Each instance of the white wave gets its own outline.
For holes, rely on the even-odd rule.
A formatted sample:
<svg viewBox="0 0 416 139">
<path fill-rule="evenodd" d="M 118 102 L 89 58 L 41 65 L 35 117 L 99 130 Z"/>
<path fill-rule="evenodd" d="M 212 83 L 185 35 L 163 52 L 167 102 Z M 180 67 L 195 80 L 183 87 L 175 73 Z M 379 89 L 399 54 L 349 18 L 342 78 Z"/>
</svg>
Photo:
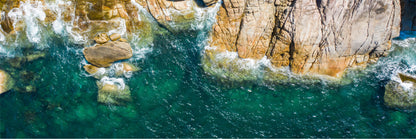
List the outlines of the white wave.
<svg viewBox="0 0 416 139">
<path fill-rule="evenodd" d="M 125 87 L 126 86 L 124 80 L 121 78 L 110 78 L 106 76 L 104 77 L 100 80 L 100 82 L 103 86 L 107 84 L 111 85 L 115 85 L 119 88 L 117 89 L 123 90 Z"/>
<path fill-rule="evenodd" d="M 20 6 L 21 7 L 12 9 L 8 14 L 8 16 L 12 19 L 13 23 L 13 26 L 16 27 L 16 23 L 21 20 L 23 20 L 26 25 L 26 34 L 30 42 L 35 43 L 39 43 L 41 39 L 41 29 L 38 27 L 42 25 L 38 22 L 40 21 L 44 21 L 46 17 L 46 15 L 43 10 L 43 6 L 41 1 L 36 1 L 32 3 L 29 1 L 25 2 L 20 2 Z"/>
<path fill-rule="evenodd" d="M 153 51 L 154 50 L 150 47 L 143 47 L 141 48 L 134 48 L 133 51 L 133 57 L 130 59 L 135 60 L 139 60 L 145 58 L 147 53 L 149 53 Z"/>
<path fill-rule="evenodd" d="M 196 6 L 194 9 L 195 11 L 196 18 L 195 22 L 191 25 L 192 29 L 197 30 L 207 28 L 205 27 L 211 28 L 212 26 L 216 21 L 216 16 L 221 6 L 222 2 L 222 0 L 219 0 L 214 6 L 201 8 Z"/>
<path fill-rule="evenodd" d="M 62 0 L 57 0 L 53 3 L 48 3 L 47 5 L 48 9 L 49 9 L 55 12 L 57 17 L 56 16 L 56 20 L 52 22 L 52 26 L 55 33 L 62 35 L 63 35 L 64 32 L 63 32 L 65 28 L 65 24 L 66 24 L 62 19 L 62 15 L 64 11 L 62 10 L 64 9 L 63 6 L 70 6 L 73 4 L 70 1 L 66 2 Z"/>
<path fill-rule="evenodd" d="M 6 39 L 6 38 L 1 29 L 0 28 L 0 42 L 4 42 Z M 1 24 L 0 27 L 1 28 Z"/>
<path fill-rule="evenodd" d="M 114 21 L 118 21 L 119 23 L 118 22 L 119 26 L 118 27 L 107 32 L 107 34 L 111 34 L 116 33 L 123 35 L 126 35 L 127 34 L 127 30 L 126 23 L 125 19 L 121 18 L 116 18 L 118 19 L 113 19 Z"/>
<path fill-rule="evenodd" d="M 155 24 L 156 22 L 156 18 L 155 20 L 151 13 L 148 12 L 144 7 L 139 4 L 134 0 L 131 0 L 131 2 L 135 7 L 139 9 L 137 14 L 139 15 L 138 18 L 139 21 L 142 21 L 140 14 L 141 12 L 147 19 L 151 19 L 149 20 L 154 22 Z"/>
</svg>

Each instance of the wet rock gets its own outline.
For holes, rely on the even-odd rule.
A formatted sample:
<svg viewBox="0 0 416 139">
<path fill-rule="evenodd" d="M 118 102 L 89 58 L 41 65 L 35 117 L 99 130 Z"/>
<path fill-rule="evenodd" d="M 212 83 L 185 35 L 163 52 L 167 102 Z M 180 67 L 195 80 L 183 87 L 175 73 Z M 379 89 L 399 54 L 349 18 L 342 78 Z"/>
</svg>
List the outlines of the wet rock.
<svg viewBox="0 0 416 139">
<path fill-rule="evenodd" d="M 127 42 L 127 40 L 123 38 L 120 38 L 119 41 L 123 42 Z"/>
<path fill-rule="evenodd" d="M 97 85 L 99 89 L 97 98 L 98 102 L 108 104 L 122 105 L 123 104 L 126 102 L 131 101 L 131 93 L 128 86 L 125 85 L 123 79 L 119 78 L 111 78 L 105 77 L 98 82 L 97 81 Z"/>
<path fill-rule="evenodd" d="M 211 6 L 218 2 L 218 0 L 202 0 L 206 6 Z"/>
<path fill-rule="evenodd" d="M 104 44 L 98 45 L 92 46 L 94 47 L 89 47 L 84 49 L 83 53 L 87 61 L 93 65 L 99 67 L 110 67 L 113 62 L 130 58 L 132 57 L 132 50 L 131 45 L 125 42 L 113 41 L 115 42 L 109 42 Z"/>
<path fill-rule="evenodd" d="M 115 34 L 110 35 L 110 40 L 113 41 L 119 40 L 121 37 L 121 35 L 117 33 L 113 33 Z"/>
<path fill-rule="evenodd" d="M 170 31 L 175 32 L 182 30 L 186 30 L 190 28 L 192 22 L 193 24 L 194 21 L 196 16 L 194 7 L 198 7 L 195 1 L 193 0 L 183 0 L 179 1 L 163 0 L 147 0 L 147 4 L 145 5 L 149 11 L 160 25 Z"/>
<path fill-rule="evenodd" d="M 416 109 L 416 83 L 411 80 L 416 78 L 403 74 L 399 74 L 400 77 L 402 81 L 395 81 L 393 80 L 388 83 L 385 88 L 385 92 L 384 99 L 386 106 L 394 108 L 397 108 L 414 110 Z M 406 78 L 401 78 L 404 77 Z"/>
<path fill-rule="evenodd" d="M 109 38 L 107 34 L 105 33 L 101 33 L 99 34 L 95 37 L 94 38 L 95 42 L 99 44 L 103 44 L 109 41 Z"/>
<path fill-rule="evenodd" d="M 273 1 L 265 0 L 224 0 L 217 15 L 217 21 L 213 27 L 211 46 L 217 46 L 218 52 L 229 51 L 238 53 L 238 57 L 259 60 L 266 56 L 269 59 L 274 67 L 290 67 L 290 71 L 300 74 L 314 74 L 327 75 L 337 77 L 341 77 L 346 68 L 356 66 L 365 66 L 368 62 L 377 60 L 377 58 L 386 55 L 391 45 L 391 39 L 399 35 L 400 29 L 400 0 L 375 0 L 353 1 L 333 1 L 329 0 L 315 1 L 304 1 L 282 0 Z"/>
<path fill-rule="evenodd" d="M 101 79 L 102 77 L 107 76 L 106 70 L 105 68 L 101 68 L 91 65 L 87 65 L 83 66 L 84 70 L 95 78 L 97 79 Z"/>
<path fill-rule="evenodd" d="M 127 77 L 127 78 L 131 77 L 132 73 L 135 72 L 139 71 L 141 69 L 139 68 L 134 65 L 130 63 L 124 62 L 120 63 L 117 63 L 113 66 L 115 66 L 115 75 L 118 76 L 123 76 L 123 75 Z"/>
<path fill-rule="evenodd" d="M 0 70 L 0 94 L 4 93 L 8 91 L 13 87 L 14 83 L 14 82 L 10 75 L 4 71 L 2 70 Z"/>
<path fill-rule="evenodd" d="M 399 76 L 402 82 L 411 82 L 415 84 L 416 84 L 416 77 L 415 77 L 401 73 L 399 73 Z"/>
</svg>

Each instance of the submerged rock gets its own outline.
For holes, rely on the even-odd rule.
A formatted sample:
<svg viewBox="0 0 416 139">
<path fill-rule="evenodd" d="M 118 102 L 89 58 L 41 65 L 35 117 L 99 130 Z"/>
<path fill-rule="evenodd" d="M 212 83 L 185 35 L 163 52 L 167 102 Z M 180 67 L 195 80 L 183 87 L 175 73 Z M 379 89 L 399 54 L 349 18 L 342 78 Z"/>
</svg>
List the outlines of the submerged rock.
<svg viewBox="0 0 416 139">
<path fill-rule="evenodd" d="M 104 44 L 86 48 L 84 49 L 83 53 L 87 61 L 93 65 L 99 67 L 110 67 L 113 62 L 130 58 L 132 57 L 132 49 L 129 43 L 116 41 L 114 42 L 109 42 Z"/>
<path fill-rule="evenodd" d="M 105 68 L 100 68 L 93 65 L 87 65 L 83 66 L 84 70 L 92 76 L 97 79 L 100 79 L 104 77 L 110 75 L 114 75 L 112 74 L 114 71 L 115 76 L 119 77 L 122 76 L 129 78 L 132 76 L 133 72 L 136 72 L 140 70 L 140 68 L 130 63 L 124 62 L 120 63 L 115 63 L 109 67 Z M 111 74 L 110 73 L 111 71 Z"/>
<path fill-rule="evenodd" d="M 141 69 L 130 63 L 124 62 L 122 63 L 118 63 L 115 65 L 116 69 L 115 74 L 117 76 L 123 76 L 123 75 L 127 77 L 128 78 L 130 77 L 132 73 L 140 70 Z"/>
<path fill-rule="evenodd" d="M 4 71 L 2 70 L 0 70 L 0 94 L 1 94 L 10 90 L 13 86 L 14 82 L 10 75 Z"/>
<path fill-rule="evenodd" d="M 385 92 L 384 99 L 385 103 L 388 107 L 406 109 L 415 110 L 416 108 L 416 84 L 415 80 L 416 78 L 408 75 L 403 74 L 399 74 L 401 81 L 395 81 L 393 80 L 388 83 L 385 88 Z"/>
<path fill-rule="evenodd" d="M 411 82 L 415 84 L 416 84 L 416 77 L 415 77 L 401 73 L 399 73 L 399 76 L 402 82 L 408 82 L 406 81 Z"/>
<path fill-rule="evenodd" d="M 120 78 L 111 78 L 105 77 L 98 82 L 97 81 L 97 85 L 99 89 L 97 98 L 98 102 L 108 104 L 114 104 L 118 105 L 123 104 L 128 101 L 131 101 L 131 94 L 129 88 L 129 87 L 124 84 L 124 80 Z"/>
</svg>

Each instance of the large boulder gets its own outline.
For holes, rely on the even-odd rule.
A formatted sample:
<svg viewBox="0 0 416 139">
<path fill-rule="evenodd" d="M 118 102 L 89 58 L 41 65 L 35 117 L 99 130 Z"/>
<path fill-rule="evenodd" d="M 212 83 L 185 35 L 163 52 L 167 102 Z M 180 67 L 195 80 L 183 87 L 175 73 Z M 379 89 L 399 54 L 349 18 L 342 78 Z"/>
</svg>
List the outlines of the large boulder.
<svg viewBox="0 0 416 139">
<path fill-rule="evenodd" d="M 346 68 L 356 66 L 365 66 L 367 63 L 376 61 L 378 57 L 386 55 L 391 45 L 391 39 L 399 35 L 400 29 L 400 0 L 362 0 L 358 1 L 350 0 L 322 0 L 316 1 L 300 0 L 278 0 L 274 1 L 266 0 L 223 0 L 223 3 L 217 15 L 217 21 L 213 27 L 211 46 L 216 48 L 217 53 L 226 51 L 237 52 L 239 58 L 260 60 L 264 57 L 268 58 L 274 67 L 289 67 L 291 71 L 300 74 L 313 74 L 328 75 L 336 77 L 341 77 Z"/>
<path fill-rule="evenodd" d="M 0 70 L 0 94 L 1 94 L 10 90 L 13 86 L 14 81 L 13 80 L 10 76 L 9 74 L 2 70 Z"/>
<path fill-rule="evenodd" d="M 116 41 L 112 42 L 109 42 L 104 44 L 98 45 L 92 46 L 94 47 L 89 47 L 84 49 L 83 53 L 87 61 L 93 65 L 99 67 L 110 67 L 113 62 L 121 60 L 128 59 L 132 57 L 132 49 L 129 43 L 123 42 Z"/>
<path fill-rule="evenodd" d="M 105 77 L 98 81 L 97 80 L 97 85 L 99 89 L 97 98 L 98 102 L 107 104 L 111 104 L 120 105 L 125 103 L 126 102 L 131 101 L 131 93 L 128 86 L 126 85 L 125 84 L 123 79 L 119 78 L 111 78 Z"/>
<path fill-rule="evenodd" d="M 403 74 L 399 74 L 400 80 L 401 81 L 397 81 L 393 80 L 388 83 L 385 88 L 385 92 L 384 99 L 386 106 L 394 108 L 399 108 L 404 109 L 415 110 L 416 108 L 416 77 L 413 77 L 409 75 Z"/>
</svg>

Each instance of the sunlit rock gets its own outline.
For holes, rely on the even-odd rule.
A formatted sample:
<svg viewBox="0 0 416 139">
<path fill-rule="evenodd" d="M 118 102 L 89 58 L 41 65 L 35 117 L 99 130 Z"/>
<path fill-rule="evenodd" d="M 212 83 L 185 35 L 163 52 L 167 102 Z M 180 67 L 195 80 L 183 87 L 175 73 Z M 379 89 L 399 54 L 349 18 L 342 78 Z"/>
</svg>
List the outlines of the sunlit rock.
<svg viewBox="0 0 416 139">
<path fill-rule="evenodd" d="M 115 75 L 118 76 L 123 76 L 123 75 L 128 78 L 130 78 L 132 76 L 133 72 L 136 72 L 140 70 L 140 68 L 139 68 L 134 65 L 130 63 L 124 62 L 120 63 L 116 63 L 114 64 L 115 70 Z"/>
<path fill-rule="evenodd" d="M 92 76 L 97 79 L 101 79 L 103 77 L 108 75 L 108 73 L 107 73 L 105 68 L 100 68 L 93 65 L 86 65 L 82 67 L 84 68 L 84 70 Z"/>
<path fill-rule="evenodd" d="M 9 74 L 2 70 L 0 70 L 0 94 L 1 94 L 10 90 L 13 86 L 14 82 L 12 78 L 11 78 Z"/>
<path fill-rule="evenodd" d="M 102 33 L 98 34 L 95 38 L 94 36 L 94 41 L 99 44 L 103 44 L 109 41 L 110 40 L 107 34 L 105 33 Z"/>
<path fill-rule="evenodd" d="M 343 75 L 346 68 L 358 66 L 364 66 L 368 63 L 376 61 L 379 57 L 386 56 L 391 45 L 391 39 L 399 35 L 400 27 L 400 1 L 396 0 L 380 0 L 350 1 L 332 1 L 328 0 L 316 1 L 302 1 L 280 0 L 275 1 L 261 0 L 256 1 L 252 0 L 223 0 L 223 3 L 217 15 L 217 21 L 212 28 L 213 29 L 212 38 L 209 45 L 218 47 L 218 52 L 225 50 L 238 53 L 238 57 L 242 59 L 252 59 L 259 60 L 266 56 L 275 68 L 285 67 L 289 67 L 292 72 L 304 75 L 308 74 L 327 75 L 339 78 Z"/>
<path fill-rule="evenodd" d="M 93 65 L 99 67 L 110 67 L 113 62 L 126 59 L 132 57 L 132 49 L 129 43 L 123 42 L 115 41 L 113 42 L 109 42 L 104 44 L 98 45 L 96 45 L 92 47 L 88 47 L 84 49 L 83 53 L 87 61 Z"/>
<path fill-rule="evenodd" d="M 409 109 L 413 110 L 416 109 L 416 77 L 411 76 L 400 73 L 399 76 L 401 81 L 397 81 L 393 80 L 388 83 L 385 88 L 385 92 L 384 99 L 386 105 L 390 107 L 397 108 L 405 109 Z"/>
<path fill-rule="evenodd" d="M 190 29 L 191 25 L 195 20 L 197 15 L 195 7 L 196 8 L 198 7 L 195 1 L 193 0 L 172 1 L 170 0 L 147 0 L 147 5 L 144 5 L 148 8 L 147 9 L 157 21 L 158 23 L 167 29 L 174 32 L 182 30 L 185 30 Z"/>
<path fill-rule="evenodd" d="M 115 34 L 110 35 L 110 40 L 113 41 L 119 40 L 121 37 L 121 35 L 117 33 L 113 33 Z"/>
<path fill-rule="evenodd" d="M 121 38 L 117 41 L 126 42 L 127 42 L 127 40 L 123 38 Z"/>
<path fill-rule="evenodd" d="M 118 105 L 123 104 L 126 102 L 131 101 L 131 94 L 128 86 L 126 85 L 125 84 L 123 79 L 119 78 L 111 78 L 105 77 L 98 81 L 97 80 L 97 85 L 99 89 L 97 98 L 98 102 L 108 104 L 114 104 Z"/>
</svg>

